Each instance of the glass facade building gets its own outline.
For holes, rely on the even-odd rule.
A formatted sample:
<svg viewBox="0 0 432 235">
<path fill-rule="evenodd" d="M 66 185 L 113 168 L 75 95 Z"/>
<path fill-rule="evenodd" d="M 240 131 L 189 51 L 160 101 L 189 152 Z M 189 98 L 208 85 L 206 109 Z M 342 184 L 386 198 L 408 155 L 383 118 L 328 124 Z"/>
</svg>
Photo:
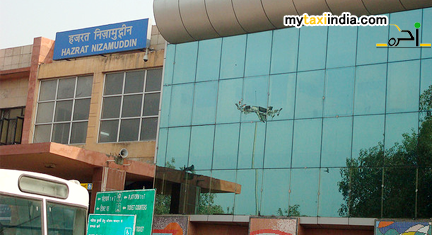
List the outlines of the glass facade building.
<svg viewBox="0 0 432 235">
<path fill-rule="evenodd" d="M 214 213 L 245 215 L 279 215 L 337 217 L 432 218 L 432 122 L 430 118 L 432 86 L 432 49 L 416 47 L 415 41 L 404 41 L 394 48 L 377 48 L 376 43 L 387 43 L 390 38 L 407 37 L 392 25 L 369 27 L 314 27 L 290 28 L 177 44 L 167 45 L 158 139 L 157 166 L 182 169 L 193 165 L 196 174 L 241 184 L 241 193 L 223 193 L 208 191 L 199 195 L 195 213 L 203 213 L 200 207 L 211 207 Z M 421 43 L 432 43 L 432 8 L 387 14 L 391 24 L 396 24 L 403 30 L 415 31 L 415 23 L 420 22 L 419 35 Z M 235 106 L 240 103 L 253 107 L 261 107 L 264 112 L 281 109 L 279 114 L 260 122 L 258 111 L 246 114 Z"/>
</svg>

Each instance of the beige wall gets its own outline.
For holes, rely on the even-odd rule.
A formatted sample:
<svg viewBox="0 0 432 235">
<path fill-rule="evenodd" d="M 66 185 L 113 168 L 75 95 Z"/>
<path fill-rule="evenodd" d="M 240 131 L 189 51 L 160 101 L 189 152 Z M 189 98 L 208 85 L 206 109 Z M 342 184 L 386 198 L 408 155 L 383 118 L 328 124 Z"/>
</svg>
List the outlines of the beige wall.
<svg viewBox="0 0 432 235">
<path fill-rule="evenodd" d="M 94 56 L 83 58 L 72 59 L 69 61 L 57 61 L 47 64 L 40 64 L 38 75 L 38 80 L 85 75 L 93 75 L 93 84 L 87 133 L 86 144 L 79 147 L 108 154 L 117 154 L 121 148 L 127 148 L 129 152 L 129 157 L 133 160 L 137 160 L 152 163 L 154 162 L 155 145 L 155 141 L 139 142 L 106 143 L 102 144 L 98 144 L 98 134 L 104 77 L 105 73 L 117 71 L 123 71 L 162 67 L 163 64 L 164 50 L 149 52 L 149 59 L 147 63 L 143 61 L 144 52 L 124 53 L 110 54 L 102 56 Z M 35 90 L 37 90 L 41 82 L 37 82 Z M 34 128 L 34 114 L 32 120 L 32 128 Z M 34 106 L 36 108 L 36 100 Z"/>
<path fill-rule="evenodd" d="M 29 45 L 25 46 L 11 48 L 3 49 L 0 50 L 0 71 L 3 70 L 17 69 L 19 68 L 30 67 L 31 63 L 32 45 Z"/>
<path fill-rule="evenodd" d="M 0 80 L 0 109 L 14 107 L 26 106 L 27 97 L 28 81 L 28 77 L 23 77 L 25 78 L 20 78 Z"/>
<path fill-rule="evenodd" d="M 31 60 L 32 50 L 33 45 L 32 45 L 3 49 L 0 50 L 0 108 L 8 108 L 13 107 L 26 106 L 27 96 L 28 82 L 29 80 L 28 75 L 28 71 L 31 64 Z"/>
</svg>

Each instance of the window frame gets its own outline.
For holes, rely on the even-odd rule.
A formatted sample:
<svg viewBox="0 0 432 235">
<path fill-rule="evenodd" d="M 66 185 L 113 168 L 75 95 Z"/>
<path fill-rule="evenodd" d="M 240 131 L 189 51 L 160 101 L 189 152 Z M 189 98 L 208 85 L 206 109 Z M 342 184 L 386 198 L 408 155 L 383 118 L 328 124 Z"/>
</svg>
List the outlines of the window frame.
<svg viewBox="0 0 432 235">
<path fill-rule="evenodd" d="M 40 80 L 36 111 L 35 114 L 33 137 L 33 143 L 35 143 L 36 133 L 36 126 L 50 125 L 50 131 L 49 142 L 53 142 L 54 124 L 69 124 L 69 128 L 68 139 L 67 143 L 62 143 L 69 145 L 76 145 L 85 144 L 87 134 L 86 132 L 86 137 L 83 143 L 71 143 L 72 131 L 72 127 L 74 123 L 87 123 L 87 129 L 88 127 L 89 117 L 86 119 L 74 120 L 74 113 L 76 105 L 76 100 L 83 100 L 90 99 L 89 110 L 90 114 L 91 96 L 92 98 L 94 74 L 89 74 L 87 75 L 82 75 L 63 77 L 44 79 Z M 57 121 L 55 120 L 57 104 L 59 102 L 63 102 L 65 101 L 72 101 L 71 114 L 69 120 L 65 121 Z M 74 86 L 73 97 L 69 98 L 58 98 L 58 93 L 60 80 L 67 79 L 71 79 L 74 78 Z M 42 82 L 46 81 L 56 81 L 56 88 L 54 98 L 41 101 L 40 99 L 41 93 Z M 39 109 L 39 105 L 46 103 L 54 103 L 53 108 L 51 120 L 50 122 L 37 122 L 37 120 Z M 91 92 L 89 96 L 83 96 L 77 97 L 78 78 L 91 77 L 92 81 L 92 85 Z"/>
<path fill-rule="evenodd" d="M 101 144 L 112 143 L 139 142 L 152 141 L 156 141 L 157 135 L 157 130 L 159 121 L 162 89 L 163 84 L 162 83 L 163 75 L 161 72 L 160 86 L 159 90 L 155 91 L 146 91 L 147 85 L 147 81 L 148 71 L 153 70 L 161 70 L 163 73 L 163 69 L 159 67 L 155 68 L 144 69 L 134 70 L 128 70 L 105 73 L 104 76 L 101 101 L 98 131 L 97 139 L 97 143 L 103 143 Z M 135 96 L 137 95 L 141 95 L 141 107 L 139 116 L 133 116 L 123 117 L 123 108 L 124 98 L 127 96 Z M 142 90 L 138 92 L 125 93 L 126 83 L 126 77 L 127 73 L 134 72 L 138 72 L 140 71 L 144 71 L 144 77 Z M 135 120 L 137 119 L 139 120 L 138 129 L 138 136 L 136 140 L 120 140 L 120 134 L 122 121 L 127 120 Z M 121 93 L 117 94 L 112 94 L 106 95 L 105 91 L 107 75 L 112 74 L 117 74 L 119 73 L 123 73 L 122 80 L 123 78 Z M 118 116 L 116 117 L 103 118 L 104 100 L 111 97 L 120 97 L 120 104 Z M 117 121 L 117 132 L 116 141 L 101 141 L 101 126 L 104 121 Z M 152 118 L 156 118 L 156 135 L 154 140 L 141 140 L 142 128 L 143 120 Z M 145 96 L 151 94 L 159 94 L 158 105 L 158 111 L 156 115 L 144 115 Z"/>
<path fill-rule="evenodd" d="M 22 134 L 24 119 L 25 111 L 25 107 L 11 107 L 13 108 L 8 108 L 0 109 L 0 145 L 6 145 L 21 144 L 22 138 Z M 10 112 L 13 110 L 20 110 L 20 115 L 18 116 L 11 116 Z M 15 121 L 15 126 L 11 129 L 10 125 L 12 124 L 11 121 Z M 9 139 L 12 139 L 12 142 L 8 142 Z M 1 142 L 3 141 L 3 137 L 5 138 L 5 142 Z M 21 123 L 19 123 L 19 120 L 21 120 Z M 18 134 L 17 131 L 21 131 Z M 17 137 L 19 137 L 19 140 L 17 140 Z M 12 131 L 12 133 L 8 132 Z"/>
</svg>

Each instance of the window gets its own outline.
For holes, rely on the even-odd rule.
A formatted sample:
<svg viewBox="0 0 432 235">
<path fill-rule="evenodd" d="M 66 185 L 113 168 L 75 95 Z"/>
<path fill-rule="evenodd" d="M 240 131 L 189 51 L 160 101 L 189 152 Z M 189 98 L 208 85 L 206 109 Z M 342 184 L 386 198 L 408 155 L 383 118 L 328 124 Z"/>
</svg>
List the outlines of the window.
<svg viewBox="0 0 432 235">
<path fill-rule="evenodd" d="M 0 209 L 1 213 L 0 234 L 23 234 L 42 235 L 42 222 L 41 220 L 42 216 L 41 211 L 42 201 L 28 199 L 15 197 L 4 195 L 0 195 Z"/>
<path fill-rule="evenodd" d="M 158 117 L 161 85 L 162 69 L 154 69 L 152 70 L 145 70 L 107 74 L 105 80 L 99 137 L 99 142 L 113 142 L 136 141 L 150 141 L 156 139 Z"/>
<path fill-rule="evenodd" d="M 36 118 L 34 141 L 35 143 L 44 142 L 55 142 L 65 144 L 81 144 L 85 143 L 86 138 L 91 96 L 93 78 L 90 76 L 84 76 L 80 77 L 74 77 L 41 81 L 39 97 Z"/>
<path fill-rule="evenodd" d="M 0 145 L 4 145 L 19 144 L 21 143 L 22 130 L 23 126 L 25 107 L 18 107 L 20 108 L 0 109 Z"/>
</svg>

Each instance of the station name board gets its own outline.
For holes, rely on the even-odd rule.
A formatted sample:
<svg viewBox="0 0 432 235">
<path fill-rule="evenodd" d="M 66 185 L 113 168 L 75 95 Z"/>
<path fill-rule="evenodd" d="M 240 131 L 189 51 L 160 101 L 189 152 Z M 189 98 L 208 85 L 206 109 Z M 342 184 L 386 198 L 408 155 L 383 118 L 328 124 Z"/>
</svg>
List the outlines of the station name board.
<svg viewBox="0 0 432 235">
<path fill-rule="evenodd" d="M 112 53 L 146 48 L 149 32 L 149 19 L 141 19 L 143 20 L 138 20 L 112 24 L 62 32 L 58 32 L 56 36 L 53 59 L 56 60 L 66 59 L 79 57 Z"/>
</svg>

